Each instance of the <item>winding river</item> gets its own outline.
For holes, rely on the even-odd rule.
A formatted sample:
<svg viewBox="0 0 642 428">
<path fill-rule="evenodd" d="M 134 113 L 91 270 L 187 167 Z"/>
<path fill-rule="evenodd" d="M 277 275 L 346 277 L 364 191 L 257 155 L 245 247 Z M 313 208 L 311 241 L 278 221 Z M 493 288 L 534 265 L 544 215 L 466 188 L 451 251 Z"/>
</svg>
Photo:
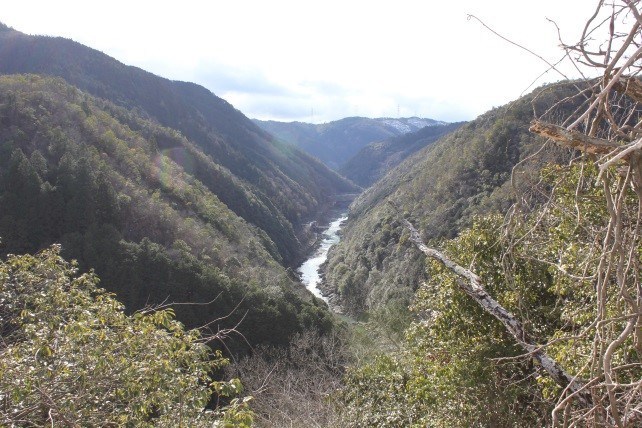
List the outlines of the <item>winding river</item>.
<svg viewBox="0 0 642 428">
<path fill-rule="evenodd" d="M 318 287 L 321 280 L 321 276 L 319 270 L 321 265 L 326 261 L 329 249 L 333 245 L 339 242 L 340 238 L 339 233 L 343 223 L 348 217 L 346 213 L 341 213 L 338 218 L 331 222 L 328 227 L 323 233 L 323 238 L 319 247 L 297 270 L 301 277 L 303 283 L 309 291 L 326 302 L 329 300 L 321 293 Z"/>
</svg>

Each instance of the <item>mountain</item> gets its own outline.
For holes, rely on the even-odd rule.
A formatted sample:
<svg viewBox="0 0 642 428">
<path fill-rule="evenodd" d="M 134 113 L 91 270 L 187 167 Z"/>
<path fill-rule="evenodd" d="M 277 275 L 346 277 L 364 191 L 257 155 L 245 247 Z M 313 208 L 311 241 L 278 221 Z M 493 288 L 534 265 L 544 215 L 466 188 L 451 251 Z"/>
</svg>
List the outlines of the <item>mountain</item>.
<svg viewBox="0 0 642 428">
<path fill-rule="evenodd" d="M 276 245 L 285 265 L 295 265 L 308 243 L 298 235 L 303 223 L 312 219 L 331 202 L 334 194 L 355 192 L 356 187 L 305 153 L 277 141 L 225 101 L 199 85 L 165 79 L 135 67 L 127 66 L 100 52 L 68 39 L 27 35 L 5 27 L 0 32 L 0 74 L 33 73 L 61 77 L 70 84 L 88 93 L 134 111 L 137 115 L 178 131 L 201 150 L 204 157 L 192 165 L 193 159 L 172 158 L 187 169 L 236 214 L 265 231 Z M 172 139 L 157 139 L 158 147 L 171 155 L 177 147 Z M 203 162 L 214 162 L 218 168 L 203 168 Z"/>
<path fill-rule="evenodd" d="M 299 122 L 255 121 L 261 128 L 274 135 L 282 141 L 296 146 L 322 161 L 331 168 L 338 170 L 364 147 L 371 142 L 380 141 L 393 137 L 416 131 L 427 126 L 445 125 L 445 122 L 414 117 L 410 118 L 383 118 L 373 119 L 361 117 L 351 117 L 323 124 L 312 124 Z"/>
<path fill-rule="evenodd" d="M 147 306 L 176 302 L 186 303 L 175 307 L 177 317 L 189 327 L 203 326 L 214 320 L 213 329 L 230 328 L 243 320 L 238 329 L 251 344 L 264 343 L 285 344 L 291 335 L 307 328 L 326 330 L 332 325 L 326 306 L 313 298 L 280 262 L 278 248 L 264 231 L 238 216 L 191 172 L 199 169 L 203 176 L 231 176 L 230 172 L 215 163 L 195 144 L 177 132 L 103 99 L 92 97 L 60 79 L 35 75 L 0 75 L 0 255 L 37 252 L 55 243 L 61 243 L 64 257 L 77 260 L 83 272 L 93 268 L 101 279 L 101 286 L 116 294 L 130 312 Z"/>
<path fill-rule="evenodd" d="M 447 124 L 437 124 L 425 127 L 419 130 L 381 141 L 371 143 L 363 148 L 339 169 L 340 173 L 355 183 L 365 188 L 369 187 L 386 173 L 412 154 L 433 143 L 446 134 L 455 130 L 461 126 L 463 122 Z"/>
<path fill-rule="evenodd" d="M 505 212 L 514 200 L 511 179 L 513 168 L 520 162 L 520 169 L 514 173 L 514 183 L 521 189 L 529 189 L 534 181 L 538 179 L 541 165 L 549 161 L 556 162 L 568 155 L 564 150 L 552 148 L 531 159 L 529 156 L 542 147 L 543 140 L 527 131 L 534 111 L 542 112 L 577 91 L 569 84 L 546 87 L 500 108 L 493 109 L 412 155 L 359 196 L 351 206 L 348 220 L 340 243 L 331 249 L 325 269 L 324 288 L 346 312 L 356 315 L 390 304 L 400 304 L 407 307 L 417 288 L 425 279 L 425 256 L 410 244 L 408 232 L 400 220 L 406 217 L 423 233 L 425 241 L 456 236 L 461 229 L 470 225 L 475 216 L 493 212 Z M 565 117 L 570 116 L 575 106 L 568 103 L 559 107 L 558 111 Z"/>
</svg>

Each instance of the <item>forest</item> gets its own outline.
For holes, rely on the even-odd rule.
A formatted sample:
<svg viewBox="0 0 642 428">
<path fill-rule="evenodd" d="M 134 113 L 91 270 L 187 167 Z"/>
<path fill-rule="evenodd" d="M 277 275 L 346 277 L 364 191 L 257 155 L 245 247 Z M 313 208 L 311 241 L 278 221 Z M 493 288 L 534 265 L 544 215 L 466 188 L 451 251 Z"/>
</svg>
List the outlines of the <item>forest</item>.
<svg viewBox="0 0 642 428">
<path fill-rule="evenodd" d="M 640 284 L 642 203 L 642 11 L 638 1 L 596 2 L 579 40 L 562 48 L 583 77 L 546 84 L 469 122 L 432 126 L 363 146 L 337 173 L 296 147 L 274 137 L 224 101 L 198 85 L 165 80 L 66 39 L 26 35 L 0 24 L 0 393 L 0 426 L 335 427 L 642 427 L 642 288 Z M 330 249 L 321 286 L 331 305 L 308 293 L 293 270 L 313 246 L 311 225 L 338 195 L 358 192 L 367 186 L 352 204 L 339 243 Z"/>
</svg>

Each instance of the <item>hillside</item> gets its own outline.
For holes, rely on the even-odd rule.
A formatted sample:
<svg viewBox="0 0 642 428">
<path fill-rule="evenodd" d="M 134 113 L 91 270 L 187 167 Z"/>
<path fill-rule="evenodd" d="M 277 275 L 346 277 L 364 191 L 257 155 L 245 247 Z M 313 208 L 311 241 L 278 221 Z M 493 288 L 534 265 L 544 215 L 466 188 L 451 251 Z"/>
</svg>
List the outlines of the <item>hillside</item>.
<svg viewBox="0 0 642 428">
<path fill-rule="evenodd" d="M 346 162 L 371 142 L 380 141 L 393 137 L 416 131 L 427 126 L 440 126 L 446 123 L 431 119 L 415 118 L 381 118 L 373 119 L 361 117 L 350 117 L 322 124 L 314 124 L 298 122 L 255 121 L 260 127 L 274 135 L 282 141 L 296 146 L 322 161 L 331 168 L 338 170 L 344 166 Z"/>
<path fill-rule="evenodd" d="M 355 192 L 355 187 L 307 154 L 278 142 L 229 104 L 199 85 L 165 79 L 135 67 L 127 66 L 104 54 L 68 39 L 27 35 L 5 27 L 0 33 L 0 74 L 35 73 L 61 77 L 72 85 L 97 97 L 106 99 L 122 107 L 135 110 L 139 115 L 178 131 L 192 142 L 220 168 L 205 171 L 198 166 L 194 167 L 179 157 L 173 159 L 189 170 L 230 208 L 241 217 L 264 230 L 276 245 L 285 264 L 295 265 L 305 246 L 297 237 L 301 224 L 316 217 L 335 193 Z M 170 151 L 176 148 L 171 140 L 158 140 L 159 147 Z"/>
<path fill-rule="evenodd" d="M 64 257 L 78 260 L 81 271 L 94 269 L 101 279 L 101 286 L 117 295 L 130 311 L 153 305 L 172 302 L 199 303 L 174 307 L 178 318 L 191 328 L 219 319 L 211 329 L 229 328 L 244 319 L 238 329 L 251 344 L 264 343 L 285 344 L 290 335 L 308 327 L 324 330 L 332 326 L 328 312 L 283 268 L 277 246 L 264 231 L 240 218 L 209 189 L 207 181 L 199 181 L 192 172 L 198 170 L 201 177 L 228 177 L 230 184 L 238 179 L 204 153 L 199 146 L 175 131 L 107 101 L 90 96 L 60 79 L 33 75 L 0 76 L 0 254 L 34 253 L 54 243 L 61 243 Z M 250 191 L 242 181 L 237 187 L 252 201 Z"/>
<path fill-rule="evenodd" d="M 417 131 L 388 139 L 371 143 L 363 148 L 339 169 L 340 173 L 362 187 L 366 188 L 372 185 L 387 172 L 399 164 L 405 159 L 414 153 L 438 140 L 442 136 L 459 128 L 463 122 L 448 124 L 427 126 Z"/>
<path fill-rule="evenodd" d="M 541 147 L 543 141 L 527 131 L 533 115 L 533 101 L 536 111 L 542 112 L 573 91 L 570 84 L 547 88 L 541 94 L 537 91 L 503 107 L 492 110 L 411 156 L 362 194 L 351 206 L 349 219 L 341 242 L 331 249 L 327 264 L 324 287 L 346 311 L 355 315 L 396 301 L 407 306 L 419 284 L 425 280 L 424 258 L 408 241 L 408 235 L 399 220 L 401 216 L 408 218 L 422 231 L 427 240 L 453 237 L 463 228 L 469 226 L 476 215 L 495 211 L 504 212 L 514 200 L 510 180 L 512 167 Z M 552 149 L 534 160 L 521 166 L 522 170 L 517 176 L 517 186 L 528 188 L 532 180 L 537 180 L 539 166 L 542 162 L 559 159 L 560 151 Z M 565 112 L 573 106 L 563 106 L 558 111 Z"/>
</svg>

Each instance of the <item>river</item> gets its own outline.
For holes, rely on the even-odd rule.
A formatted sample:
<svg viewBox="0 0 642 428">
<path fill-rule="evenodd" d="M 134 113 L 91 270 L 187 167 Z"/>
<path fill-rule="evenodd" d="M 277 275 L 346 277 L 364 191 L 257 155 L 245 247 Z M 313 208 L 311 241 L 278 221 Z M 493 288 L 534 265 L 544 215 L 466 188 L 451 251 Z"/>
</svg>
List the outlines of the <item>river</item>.
<svg viewBox="0 0 642 428">
<path fill-rule="evenodd" d="M 321 281 L 320 266 L 326 261 L 329 249 L 333 245 L 339 242 L 340 238 L 339 231 L 341 230 L 342 224 L 346 221 L 348 217 L 346 213 L 341 213 L 336 219 L 329 224 L 328 228 L 324 230 L 320 246 L 297 270 L 301 277 L 303 283 L 309 291 L 326 302 L 328 302 L 328 298 L 322 295 L 318 287 Z"/>
</svg>

